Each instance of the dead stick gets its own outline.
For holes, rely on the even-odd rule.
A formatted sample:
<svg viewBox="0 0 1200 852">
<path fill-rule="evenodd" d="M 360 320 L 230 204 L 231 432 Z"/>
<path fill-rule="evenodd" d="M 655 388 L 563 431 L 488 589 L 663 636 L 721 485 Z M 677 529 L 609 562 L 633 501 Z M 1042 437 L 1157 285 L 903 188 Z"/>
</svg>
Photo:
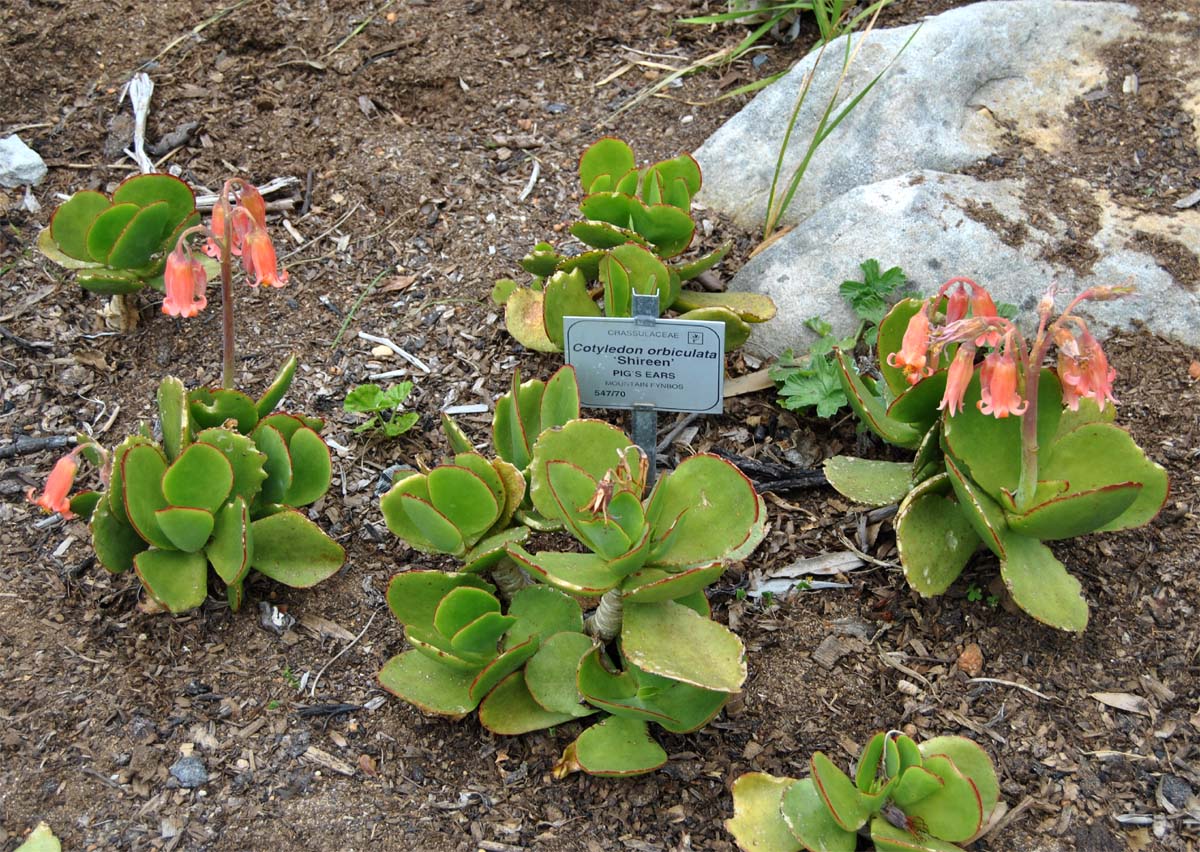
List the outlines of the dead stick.
<svg viewBox="0 0 1200 852">
<path fill-rule="evenodd" d="M 72 437 L 61 435 L 54 435 L 40 437 L 22 438 L 0 447 L 0 460 L 50 449 L 60 449 L 74 442 Z"/>
</svg>

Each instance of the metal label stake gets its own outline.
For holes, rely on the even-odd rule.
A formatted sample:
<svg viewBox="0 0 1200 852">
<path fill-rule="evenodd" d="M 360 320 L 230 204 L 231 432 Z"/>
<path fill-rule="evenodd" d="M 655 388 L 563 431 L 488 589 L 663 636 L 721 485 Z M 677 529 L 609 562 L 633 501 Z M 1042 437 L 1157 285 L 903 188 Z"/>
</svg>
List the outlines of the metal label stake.
<svg viewBox="0 0 1200 852">
<path fill-rule="evenodd" d="M 657 409 L 653 403 L 636 403 L 632 410 L 632 435 L 635 442 L 645 454 L 648 460 L 647 489 L 652 488 L 656 480 Z M 660 315 L 658 292 L 650 295 L 633 293 L 632 314 L 637 326 L 654 326 Z"/>
</svg>

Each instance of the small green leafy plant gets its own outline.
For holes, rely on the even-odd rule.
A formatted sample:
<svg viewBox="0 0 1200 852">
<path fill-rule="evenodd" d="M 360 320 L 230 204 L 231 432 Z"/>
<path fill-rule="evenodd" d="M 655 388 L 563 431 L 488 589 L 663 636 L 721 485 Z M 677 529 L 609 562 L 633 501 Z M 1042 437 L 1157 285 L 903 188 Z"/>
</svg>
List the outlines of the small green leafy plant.
<svg viewBox="0 0 1200 852">
<path fill-rule="evenodd" d="M 38 249 L 49 259 L 63 267 L 76 271 L 76 280 L 86 289 L 103 294 L 123 294 L 135 292 L 148 285 L 163 290 L 163 273 L 167 255 L 184 231 L 200 223 L 192 188 L 177 178 L 162 174 L 145 174 L 129 178 L 121 183 L 110 198 L 99 192 L 88 190 L 77 192 L 57 208 L 48 227 L 38 235 Z"/>
<path fill-rule="evenodd" d="M 832 326 L 819 317 L 811 318 L 804 324 L 818 336 L 807 356 L 797 359 L 791 350 L 786 350 L 778 363 L 769 369 L 769 375 L 778 385 L 780 406 L 797 412 L 813 407 L 818 417 L 829 418 L 848 403 L 833 356 L 835 348 L 853 351 L 861 341 L 872 347 L 875 342 L 877 328 L 897 290 L 907 281 L 900 267 L 893 267 L 882 273 L 877 260 L 869 259 L 860 264 L 863 274 L 863 281 L 847 280 L 840 285 L 840 292 L 859 320 L 858 329 L 851 335 L 840 340 L 832 335 Z"/>
<path fill-rule="evenodd" d="M 579 206 L 585 218 L 573 224 L 569 232 L 587 248 L 579 254 L 560 254 L 550 243 L 540 242 L 520 263 L 534 277 L 526 287 L 509 278 L 496 282 L 491 298 L 506 307 L 506 324 L 510 334 L 530 350 L 559 353 L 563 346 L 563 317 L 570 316 L 631 317 L 633 294 L 659 294 L 661 312 L 673 309 L 683 319 L 722 321 L 726 327 L 726 350 L 740 347 L 750 335 L 750 323 L 764 322 L 775 316 L 775 306 L 768 296 L 746 293 L 712 293 L 684 289 L 682 284 L 716 265 L 729 250 L 729 244 L 690 262 L 671 262 L 689 249 L 696 227 L 690 213 L 691 200 L 701 185 L 701 170 L 688 153 L 638 169 L 632 149 L 622 141 L 608 136 L 591 145 L 580 158 L 579 175 L 585 197 Z"/>
<path fill-rule="evenodd" d="M 566 366 L 547 382 L 514 383 L 513 392 L 498 401 L 493 433 L 502 458 L 489 459 L 465 449 L 457 426 L 447 430 L 456 453 L 447 463 L 398 481 L 380 501 L 388 527 L 415 550 L 454 556 L 462 563 L 458 572 L 409 571 L 394 577 L 387 598 L 412 648 L 390 659 L 378 676 L 384 688 L 427 712 L 458 718 L 478 709 L 481 723 L 496 734 L 514 735 L 595 716 L 600 720 L 569 745 L 554 771 L 559 778 L 577 770 L 599 775 L 631 775 L 651 771 L 665 763 L 667 753 L 649 736 L 649 721 L 675 733 L 704 726 L 740 687 L 746 676 L 743 645 L 729 630 L 712 620 L 704 591 L 730 564 L 746 557 L 765 534 L 766 507 L 742 473 L 714 456 L 694 456 L 662 478 L 647 497 L 645 458 L 622 432 L 600 421 L 578 419 L 579 398 L 573 370 Z M 569 549 L 531 552 L 522 547 L 531 530 L 522 520 L 570 538 Z"/>
<path fill-rule="evenodd" d="M 418 412 L 408 412 L 400 413 L 399 409 L 411 393 L 413 386 L 412 382 L 406 381 L 391 386 L 385 390 L 376 384 L 370 383 L 357 386 L 348 393 L 343 404 L 343 410 L 348 412 L 368 414 L 369 418 L 355 429 L 356 432 L 375 430 L 390 438 L 396 437 L 410 430 L 420 418 Z"/>
<path fill-rule="evenodd" d="M 1002 578 L 1015 603 L 1034 618 L 1058 629 L 1082 631 L 1088 622 L 1088 606 L 1079 583 L 1044 542 L 1145 525 L 1157 515 L 1168 494 L 1167 472 L 1147 457 L 1126 431 L 1115 425 L 1114 370 L 1076 308 L 1084 302 L 1127 296 L 1129 288 L 1099 287 L 1083 291 L 1056 317 L 1053 287 L 1039 303 L 1035 336 L 1029 341 L 1017 325 L 999 314 L 988 291 L 968 279 L 954 278 L 929 300 L 903 299 L 882 319 L 878 340 L 879 382 L 858 374 L 845 351 L 835 353 L 846 397 L 863 423 L 890 444 L 916 451 L 911 464 L 833 456 L 824 467 L 831 484 L 844 495 L 870 505 L 900 504 L 894 523 L 901 560 L 908 583 L 924 597 L 944 593 L 981 543 L 998 556 Z M 1057 349 L 1056 369 L 1046 365 L 1052 349 Z"/>
<path fill-rule="evenodd" d="M 257 401 L 232 387 L 234 368 L 232 257 L 237 250 L 258 281 L 281 287 L 288 277 L 277 272 L 260 196 L 250 185 L 231 180 L 214 210 L 213 228 L 185 227 L 166 262 L 164 312 L 184 317 L 194 316 L 206 306 L 204 268 L 192 258 L 187 239 L 197 231 L 208 236 L 209 250 L 221 258 L 223 306 L 222 387 L 187 390 L 178 378 L 166 377 L 157 391 L 158 431 L 145 424 L 110 451 L 84 436 L 75 450 L 57 462 L 40 497 L 29 499 L 49 512 L 88 518 L 97 561 L 112 574 L 135 570 L 149 597 L 142 606 L 151 611 L 183 612 L 201 606 L 207 597 L 210 567 L 223 584 L 232 610 L 242 606 L 244 582 L 252 569 L 290 587 L 309 587 L 333 575 L 343 564 L 345 552 L 299 509 L 323 497 L 331 482 L 330 452 L 318 432 L 324 423 L 316 418 L 274 411 L 290 387 L 298 362 L 292 356 Z M 80 455 L 99 467 L 103 489 L 70 496 Z"/>
<path fill-rule="evenodd" d="M 875 734 L 863 750 L 852 780 L 825 755 L 816 751 L 810 762 L 810 777 L 801 780 L 758 773 L 744 774 L 733 783 L 734 815 L 725 826 L 745 852 L 853 852 L 858 848 L 859 832 L 868 833 L 873 848 L 881 852 L 952 852 L 979 834 L 999 800 L 999 786 L 993 764 L 984 750 L 966 737 L 942 736 L 917 744 L 906 736 L 895 731 Z"/>
</svg>

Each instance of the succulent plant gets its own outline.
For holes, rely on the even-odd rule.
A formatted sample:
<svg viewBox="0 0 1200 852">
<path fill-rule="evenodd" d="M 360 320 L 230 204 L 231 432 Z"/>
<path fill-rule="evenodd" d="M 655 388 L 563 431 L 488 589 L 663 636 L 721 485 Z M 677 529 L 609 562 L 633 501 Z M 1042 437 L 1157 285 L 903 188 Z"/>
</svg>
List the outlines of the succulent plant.
<svg viewBox="0 0 1200 852">
<path fill-rule="evenodd" d="M 76 192 L 55 211 L 49 226 L 38 235 L 38 248 L 50 260 L 76 272 L 77 281 L 86 289 L 103 294 L 131 294 L 147 285 L 163 289 L 163 273 L 167 255 L 184 231 L 200 223 L 192 190 L 185 182 L 166 174 L 145 174 L 128 178 L 117 187 L 111 198 L 92 190 Z"/>
<path fill-rule="evenodd" d="M 845 353 L 838 354 L 840 376 L 851 405 L 865 425 L 889 443 L 917 451 L 912 464 L 835 457 L 825 464 L 830 483 L 845 496 L 872 505 L 901 503 L 893 525 L 907 582 L 923 596 L 940 595 L 952 584 L 981 542 L 999 558 L 1002 578 L 1015 604 L 1038 620 L 1059 629 L 1079 631 L 1087 627 L 1088 607 L 1079 583 L 1043 542 L 1141 526 L 1153 519 L 1165 501 L 1168 485 L 1165 469 L 1148 459 L 1126 431 L 1113 423 L 1112 376 L 1102 350 L 1072 310 L 1083 299 L 1111 298 L 1122 292 L 1097 289 L 1083 293 L 1053 322 L 1053 292 L 1042 303 L 1038 337 L 1027 352 L 1014 325 L 996 315 L 986 291 L 965 279 L 953 279 L 932 300 L 899 302 L 879 326 L 879 383 L 859 375 Z M 1042 366 L 1052 342 L 1059 346 L 1058 370 Z M 974 364 L 977 346 L 991 349 L 980 365 Z"/>
<path fill-rule="evenodd" d="M 331 476 L 330 452 L 318 434 L 322 421 L 272 410 L 289 387 L 297 362 L 290 358 L 270 388 L 256 402 L 238 391 L 201 389 L 186 393 L 180 380 L 168 376 L 159 386 L 157 398 L 162 440 L 155 441 L 147 427 L 123 440 L 108 456 L 108 486 L 106 492 L 85 492 L 71 501 L 71 510 L 89 518 L 97 560 L 112 574 L 134 569 L 156 608 L 182 613 L 201 605 L 207 596 L 209 565 L 223 583 L 232 609 L 241 607 L 244 581 L 252 569 L 288 586 L 307 588 L 333 575 L 344 562 L 344 550 L 298 510 L 325 495 Z"/>
<path fill-rule="evenodd" d="M 701 170 L 688 153 L 638 169 L 632 150 L 622 141 L 608 136 L 591 145 L 580 158 L 579 173 L 584 196 L 580 206 L 584 219 L 572 225 L 569 232 L 587 247 L 580 255 L 562 255 L 550 243 L 540 242 L 520 263 L 534 278 L 526 288 L 509 279 L 498 281 L 492 298 L 506 305 L 506 324 L 511 335 L 528 348 L 548 352 L 562 351 L 564 316 L 631 317 L 633 294 L 659 294 L 661 312 L 673 308 L 681 318 L 725 322 L 727 350 L 741 346 L 749 336 L 751 323 L 767 321 L 775 315 L 775 306 L 768 296 L 744 293 L 709 293 L 682 289 L 682 284 L 716 265 L 730 249 L 727 245 L 688 263 L 668 263 L 690 247 L 696 226 L 690 215 L 691 200 L 701 185 Z M 602 296 L 603 308 L 595 302 Z"/>
<path fill-rule="evenodd" d="M 667 756 L 649 734 L 649 721 L 679 733 L 702 727 L 739 690 L 746 675 L 743 644 L 730 631 L 712 620 L 704 591 L 730 563 L 746 557 L 765 534 L 766 506 L 743 475 L 725 460 L 696 455 L 660 480 L 647 500 L 645 456 L 618 429 L 598 421 L 560 418 L 579 411 L 573 371 L 565 367 L 547 383 L 514 381 L 513 391 L 498 403 L 493 432 L 508 458 L 489 461 L 474 452 L 458 452 L 448 463 L 398 481 L 380 502 L 389 528 L 417 550 L 453 555 L 464 563 L 459 572 L 413 571 L 395 577 L 387 597 L 413 648 L 391 659 L 378 676 L 384 688 L 426 711 L 458 718 L 478 708 L 481 722 L 496 734 L 516 735 L 600 713 L 606 714 L 568 747 L 555 771 L 559 776 L 578 770 L 604 775 L 627 775 L 654 770 Z M 566 529 L 588 552 L 528 552 L 522 545 L 530 530 L 524 523 Z M 455 451 L 471 446 L 461 432 L 448 429 Z M 600 600 L 587 620 L 579 601 Z"/>
<path fill-rule="evenodd" d="M 757 773 L 742 774 L 733 785 L 735 817 L 726 821 L 726 828 L 745 852 L 851 852 L 858 848 L 858 831 L 868 832 L 874 849 L 884 852 L 950 852 L 979 834 L 999 799 L 999 787 L 993 764 L 984 750 L 968 738 L 956 736 L 937 737 L 918 744 L 898 732 L 876 733 L 862 751 L 853 780 L 819 751 L 810 760 L 810 777 L 802 780 Z"/>
</svg>

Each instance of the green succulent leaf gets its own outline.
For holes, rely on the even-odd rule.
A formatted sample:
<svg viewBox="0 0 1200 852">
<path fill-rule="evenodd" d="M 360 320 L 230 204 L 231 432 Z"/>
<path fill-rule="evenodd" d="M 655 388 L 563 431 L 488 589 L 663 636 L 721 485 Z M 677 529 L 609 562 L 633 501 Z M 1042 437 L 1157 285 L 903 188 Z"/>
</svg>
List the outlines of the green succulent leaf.
<svg viewBox="0 0 1200 852">
<path fill-rule="evenodd" d="M 265 422 L 260 422 L 255 428 L 251 436 L 257 448 L 265 456 L 264 469 L 267 475 L 262 485 L 259 497 L 261 502 L 269 504 L 283 504 L 293 479 L 293 464 L 286 440 L 277 429 Z"/>
<path fill-rule="evenodd" d="M 295 588 L 308 588 L 335 574 L 345 561 L 345 550 L 325 534 L 318 526 L 298 512 L 287 510 L 255 521 L 250 525 L 253 544 L 252 568 L 276 581 Z"/>
<path fill-rule="evenodd" d="M 535 245 L 533 250 L 520 260 L 520 264 L 530 274 L 544 278 L 552 275 L 562 258 L 554 249 L 550 243 L 540 242 Z"/>
<path fill-rule="evenodd" d="M 863 795 L 857 788 L 852 780 L 843 772 L 823 753 L 818 751 L 813 754 L 810 763 L 813 784 L 820 798 L 824 803 L 833 819 L 839 826 L 847 831 L 853 832 L 865 824 L 870 815 L 864 804 Z"/>
<path fill-rule="evenodd" d="M 569 461 L 597 481 L 616 466 L 632 443 L 626 435 L 617 428 L 598 420 L 583 419 L 573 421 L 562 427 L 544 430 L 534 444 L 530 470 L 530 495 L 534 508 L 544 517 L 556 520 L 562 519 L 561 510 L 552 493 L 549 483 L 548 465 L 552 461 Z"/>
<path fill-rule="evenodd" d="M 581 633 L 583 629 L 583 616 L 579 603 L 567 594 L 546 586 L 535 585 L 521 589 L 513 595 L 508 608 L 508 615 L 515 618 L 515 622 L 505 635 L 504 646 L 507 650 L 532 638 L 543 640 L 560 633 Z"/>
<path fill-rule="evenodd" d="M 852 363 L 852 358 L 840 349 L 835 349 L 834 354 L 843 388 L 850 405 L 861 422 L 887 442 L 896 446 L 910 449 L 918 446 L 925 433 L 911 425 L 888 416 L 884 400 L 866 385 Z"/>
<path fill-rule="evenodd" d="M 96 504 L 91 516 L 90 523 L 93 546 L 97 560 L 109 573 L 122 573 L 134 567 L 134 556 L 147 549 L 149 545 L 131 526 L 115 517 L 109 500 L 103 499 Z"/>
<path fill-rule="evenodd" d="M 161 484 L 166 468 L 166 462 L 161 452 L 154 445 L 137 445 L 130 448 L 123 456 L 122 467 L 123 492 L 125 515 L 141 537 L 157 547 L 169 550 L 175 549 L 174 545 L 158 526 L 156 512 L 168 505 L 163 495 Z"/>
<path fill-rule="evenodd" d="M 282 400 L 291 386 L 298 363 L 296 356 L 292 354 L 281 367 L 275 378 L 255 404 L 256 411 L 259 418 L 268 416 Z"/>
<path fill-rule="evenodd" d="M 248 572 L 254 556 L 250 514 L 243 498 L 236 497 L 216 512 L 213 535 L 204 552 L 220 578 L 229 586 L 240 585 Z"/>
<path fill-rule="evenodd" d="M 630 663 L 645 671 L 706 689 L 729 693 L 738 692 L 746 678 L 745 650 L 739 638 L 725 627 L 674 601 L 666 601 L 658 603 L 626 604 L 624 611 L 620 647 Z"/>
<path fill-rule="evenodd" d="M 857 847 L 857 836 L 855 832 L 846 830 L 838 822 L 818 790 L 815 778 L 808 778 L 790 784 L 784 791 L 779 807 L 781 816 L 791 835 L 805 847 L 830 852 L 853 852 Z"/>
<path fill-rule="evenodd" d="M 545 294 L 541 291 L 523 287 L 512 291 L 505 304 L 505 320 L 507 330 L 511 336 L 528 349 L 540 352 L 558 352 L 562 350 L 547 335 L 544 320 L 544 310 Z"/>
<path fill-rule="evenodd" d="M 943 755 L 929 755 L 924 761 L 922 769 L 939 778 L 942 784 L 906 807 L 902 805 L 907 815 L 923 821 L 927 832 L 934 837 L 954 843 L 968 840 L 974 836 L 983 825 L 984 815 L 980 795 L 974 784 L 960 772 L 952 761 Z M 901 783 L 909 776 L 907 772 Z"/>
<path fill-rule="evenodd" d="M 604 137 L 588 147 L 581 156 L 579 166 L 580 181 L 585 193 L 591 192 L 591 185 L 601 176 L 606 175 L 614 177 L 623 176 L 635 168 L 636 164 L 632 150 L 626 143 L 613 137 Z"/>
<path fill-rule="evenodd" d="M 552 727 L 572 720 L 576 717 L 568 713 L 555 713 L 545 710 L 531 696 L 522 673 L 518 671 L 511 673 L 497 684 L 480 704 L 479 715 L 481 724 L 494 734 L 512 736 Z"/>
<path fill-rule="evenodd" d="M 596 776 L 632 776 L 654 771 L 666 763 L 667 754 L 649 735 L 647 724 L 643 721 L 613 716 L 587 729 L 566 749 L 555 774 L 561 774 L 578 769 Z"/>
<path fill-rule="evenodd" d="M 910 585 L 925 597 L 942 594 L 957 578 L 979 545 L 980 540 L 969 518 L 961 509 L 955 497 L 947 474 L 942 473 L 923 482 L 911 491 L 901 504 L 894 522 L 898 547 L 905 576 Z"/>
<path fill-rule="evenodd" d="M 114 245 L 125 229 L 141 209 L 137 204 L 123 203 L 110 206 L 99 214 L 93 221 L 87 233 L 86 242 L 87 250 L 92 259 L 106 265 Z"/>
<path fill-rule="evenodd" d="M 906 810 L 920 800 L 932 795 L 943 788 L 945 782 L 939 776 L 922 766 L 911 766 L 898 779 L 892 790 L 892 799 L 897 806 Z"/>
<path fill-rule="evenodd" d="M 678 573 L 670 574 L 659 569 L 642 569 L 631 574 L 622 582 L 623 600 L 629 603 L 655 603 L 668 600 L 676 600 L 701 591 L 714 583 L 724 572 L 726 565 L 722 562 L 715 562 L 710 564 L 686 569 Z"/>
<path fill-rule="evenodd" d="M 587 597 L 599 597 L 619 584 L 624 575 L 614 570 L 608 561 L 594 554 L 547 552 L 531 554 L 514 543 L 507 548 L 509 557 L 542 581 L 559 590 L 569 594 Z"/>
<path fill-rule="evenodd" d="M 876 852 L 962 852 L 961 847 L 925 833 L 914 833 L 905 828 L 899 828 L 892 825 L 882 816 L 878 816 L 871 820 L 870 830 L 872 842 Z"/>
<path fill-rule="evenodd" d="M 246 395 L 239 391 L 224 388 L 215 390 L 199 388 L 189 393 L 189 413 L 197 428 L 204 429 L 224 426 L 228 420 L 235 420 L 237 431 L 246 435 L 254 428 L 259 418 L 256 404 Z"/>
<path fill-rule="evenodd" d="M 177 549 L 187 553 L 195 553 L 202 549 L 212 534 L 214 523 L 213 515 L 204 509 L 173 506 L 159 510 L 155 513 L 156 521 L 160 529 Z"/>
<path fill-rule="evenodd" d="M 547 712 L 567 715 L 573 718 L 580 718 L 594 714 L 597 710 L 583 703 L 584 699 L 577 686 L 577 675 L 582 660 L 595 646 L 595 642 L 588 636 L 580 632 L 563 631 L 550 635 L 544 639 L 535 655 L 526 664 L 524 675 L 531 697 Z"/>
<path fill-rule="evenodd" d="M 477 673 L 469 688 L 469 693 L 476 702 L 480 701 L 503 679 L 520 668 L 536 653 L 539 644 L 536 638 L 531 638 L 525 642 L 507 649 Z"/>
<path fill-rule="evenodd" d="M 1088 619 L 1088 605 L 1082 594 L 1082 586 L 1054 556 L 1050 549 L 1035 539 L 1009 531 L 1004 538 L 1005 555 L 1001 561 L 1001 575 L 1015 603 L 1034 618 L 1050 626 L 1063 630 L 1081 632 L 1086 628 Z"/>
<path fill-rule="evenodd" d="M 707 308 L 723 308 L 734 313 L 746 323 L 763 323 L 776 317 L 777 308 L 774 302 L 769 296 L 755 293 L 730 291 L 724 292 L 712 292 L 693 290 L 681 290 L 671 307 L 682 313 Z M 681 273 L 681 278 L 686 281 L 689 277 Z"/>
<path fill-rule="evenodd" d="M 874 735 L 863 749 L 856 769 L 855 784 L 861 793 L 872 793 L 876 786 L 882 768 L 884 764 L 884 750 L 887 737 L 885 733 L 881 732 Z"/>
<path fill-rule="evenodd" d="M 690 246 L 695 230 L 695 223 L 688 213 L 670 204 L 658 204 L 647 206 L 637 201 L 631 209 L 634 230 L 655 246 L 656 253 L 663 258 L 671 258 L 683 253 Z"/>
<path fill-rule="evenodd" d="M 831 486 L 845 497 L 870 506 L 883 506 L 899 502 L 904 499 L 912 487 L 912 468 L 911 464 L 869 460 L 848 456 L 832 456 L 825 461 L 823 468 Z"/>
<path fill-rule="evenodd" d="M 69 200 L 59 206 L 53 215 L 48 232 L 50 237 L 62 252 L 72 259 L 89 263 L 96 262 L 87 247 L 87 234 L 97 218 L 112 205 L 110 200 L 101 193 L 89 189 L 74 193 Z"/>
<path fill-rule="evenodd" d="M 404 625 L 417 627 L 424 632 L 432 632 L 434 615 L 440 602 L 453 590 L 462 587 L 471 587 L 494 593 L 494 587 L 475 575 L 437 571 L 411 571 L 394 576 L 388 587 L 387 596 L 389 607 L 397 619 Z"/>
<path fill-rule="evenodd" d="M 146 285 L 146 281 L 134 271 L 110 269 L 80 269 L 77 274 L 76 279 L 82 288 L 89 291 L 105 295 L 121 295 L 133 293 L 140 290 Z"/>
<path fill-rule="evenodd" d="M 186 395 L 183 384 L 178 378 L 167 376 L 160 384 L 157 391 L 157 400 L 163 436 L 163 446 L 168 461 L 175 461 L 191 441 L 190 425 Z"/>
<path fill-rule="evenodd" d="M 562 350 L 564 335 L 564 317 L 569 316 L 597 317 L 601 315 L 600 309 L 593 300 L 588 291 L 587 283 L 581 271 L 577 270 L 572 272 L 556 272 L 546 280 L 544 289 L 543 320 L 546 335 L 558 350 Z"/>
<path fill-rule="evenodd" d="M 229 462 L 233 472 L 233 481 L 232 494 L 244 498 L 248 504 L 252 504 L 267 476 L 265 468 L 266 455 L 259 451 L 250 437 L 222 428 L 206 429 L 195 436 L 195 443 L 209 445 L 219 450 Z"/>
<path fill-rule="evenodd" d="M 137 269 L 145 266 L 150 260 L 156 250 L 160 250 L 164 230 L 171 226 L 169 205 L 165 202 L 160 201 L 141 208 L 130 220 L 114 241 L 106 261 L 108 265 L 116 269 Z"/>
<path fill-rule="evenodd" d="M 297 507 L 305 506 L 324 496 L 331 482 L 332 466 L 329 449 L 322 438 L 310 428 L 303 427 L 296 430 L 289 442 L 288 448 L 291 459 L 292 478 L 282 502 L 287 505 Z"/>
<path fill-rule="evenodd" d="M 139 445 L 154 446 L 148 438 L 135 434 L 124 439 L 112 452 L 112 464 L 110 485 L 107 494 L 107 501 L 113 517 L 122 524 L 128 524 L 129 520 L 125 510 L 124 497 L 124 476 L 123 471 L 125 457 L 132 448 Z"/>
<path fill-rule="evenodd" d="M 409 703 L 427 712 L 459 719 L 472 711 L 479 703 L 471 697 L 470 687 L 475 675 L 443 666 L 418 651 L 407 651 L 390 659 L 378 674 L 379 683 L 383 688 Z"/>
<path fill-rule="evenodd" d="M 1041 540 L 1058 540 L 1071 538 L 1093 532 L 1119 516 L 1136 501 L 1143 487 L 1141 482 L 1111 483 L 1089 491 L 1077 491 L 1052 497 L 1022 513 L 1006 512 L 1006 519 L 1012 531 Z"/>
<path fill-rule="evenodd" d="M 979 794 L 985 819 L 990 816 L 999 800 L 999 785 L 993 762 L 985 750 L 972 740 L 961 736 L 942 736 L 923 741 L 918 748 L 922 756 L 943 755 L 951 760 L 961 773 L 971 780 Z"/>
<path fill-rule="evenodd" d="M 156 173 L 131 176 L 123 181 L 113 193 L 113 204 L 131 203 L 143 208 L 160 201 L 166 203 L 170 211 L 168 228 L 173 229 L 175 224 L 183 221 L 195 212 L 195 196 L 188 184 L 180 179 L 167 174 Z M 168 236 L 168 229 L 160 236 Z"/>
<path fill-rule="evenodd" d="M 734 781 L 732 789 L 734 816 L 723 823 L 726 829 L 734 838 L 739 848 L 747 852 L 799 852 L 803 847 L 790 830 L 781 812 L 782 796 L 797 781 L 787 777 L 775 777 L 764 773 L 754 772 L 741 775 Z M 833 852 L 843 852 L 835 847 L 827 846 Z M 851 845 L 845 849 L 850 852 L 855 848 Z"/>
<path fill-rule="evenodd" d="M 161 477 L 162 492 L 169 505 L 199 509 L 209 513 L 215 512 L 229 498 L 234 482 L 233 470 L 228 460 L 220 450 L 206 443 L 190 444 Z"/>
<path fill-rule="evenodd" d="M 136 571 L 143 584 L 153 599 L 174 613 L 185 612 L 203 604 L 206 596 L 207 562 L 203 554 L 151 549 L 137 554 L 134 558 Z"/>
</svg>

